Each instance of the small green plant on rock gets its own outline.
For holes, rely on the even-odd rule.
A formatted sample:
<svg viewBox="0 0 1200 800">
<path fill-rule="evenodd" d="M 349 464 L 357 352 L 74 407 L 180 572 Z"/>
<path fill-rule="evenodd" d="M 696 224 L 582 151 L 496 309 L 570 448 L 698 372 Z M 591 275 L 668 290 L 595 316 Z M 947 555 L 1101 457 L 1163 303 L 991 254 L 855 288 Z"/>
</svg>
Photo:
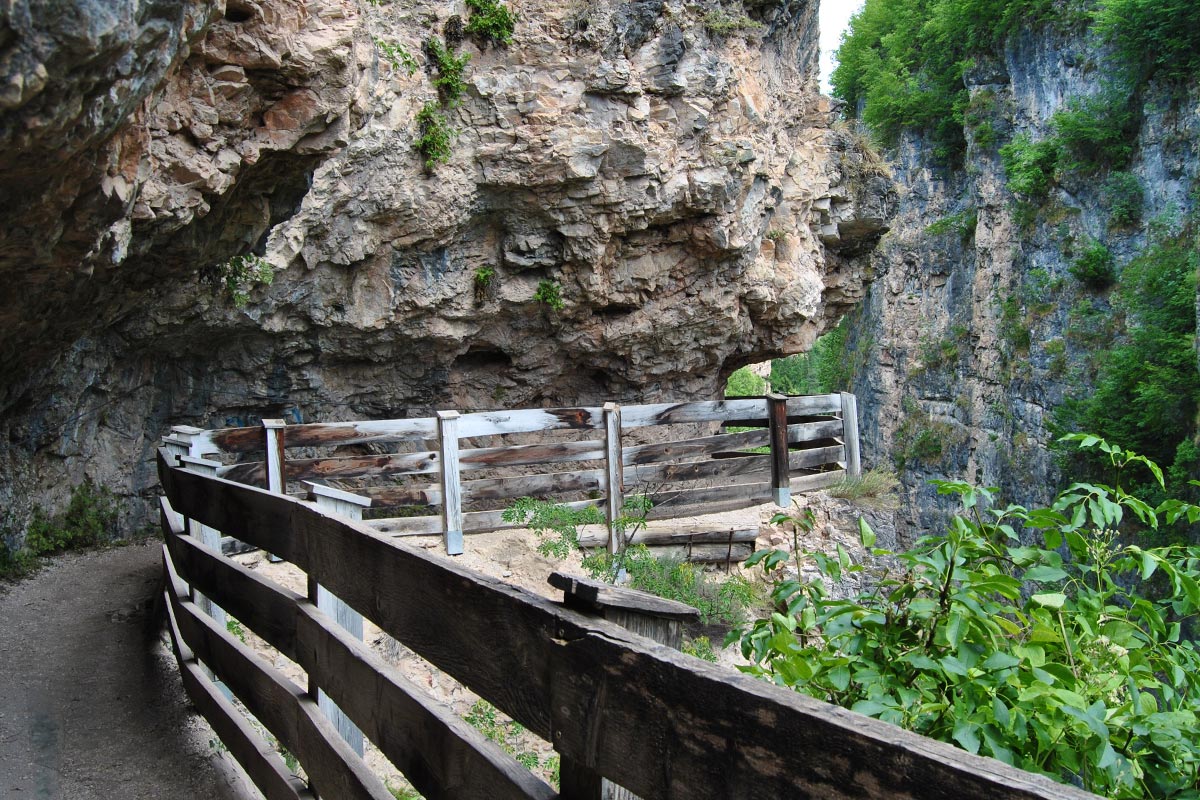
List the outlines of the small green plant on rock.
<svg viewBox="0 0 1200 800">
<path fill-rule="evenodd" d="M 1094 290 L 1102 290 L 1112 285 L 1116 278 L 1115 260 L 1109 249 L 1102 242 L 1091 242 L 1072 263 L 1069 268 L 1070 274 L 1087 287 Z"/>
<path fill-rule="evenodd" d="M 495 0 L 465 0 L 472 12 L 465 29 L 468 34 L 478 37 L 485 41 L 491 41 L 499 45 L 507 45 L 511 43 L 516 23 L 516 15 L 503 4 Z"/>
<path fill-rule="evenodd" d="M 1144 193 L 1139 178 L 1130 172 L 1117 171 L 1110 174 L 1102 186 L 1105 203 L 1109 211 L 1109 225 L 1114 228 L 1125 228 L 1135 225 L 1141 221 L 1144 199 Z"/>
<path fill-rule="evenodd" d="M 418 65 L 416 58 L 398 43 L 385 41 L 379 37 L 373 37 L 374 43 L 385 59 L 391 63 L 396 69 L 404 69 L 409 76 L 413 75 L 417 71 Z"/>
<path fill-rule="evenodd" d="M 478 302 L 483 300 L 495 277 L 496 272 L 495 268 L 489 265 L 485 265 L 477 268 L 473 275 L 473 285 L 475 298 Z"/>
<path fill-rule="evenodd" d="M 274 268 L 263 258 L 254 254 L 245 254 L 232 257 L 228 261 L 213 268 L 208 274 L 225 290 L 236 308 L 241 309 L 246 307 L 249 302 L 251 291 L 256 288 L 270 286 L 274 279 Z"/>
<path fill-rule="evenodd" d="M 117 532 L 118 507 L 116 497 L 105 487 L 97 487 L 88 480 L 73 489 L 67 508 L 63 513 L 52 518 L 38 507 L 35 511 L 26 531 L 25 546 L 33 555 L 43 555 L 94 546 L 115 539 Z"/>
<path fill-rule="evenodd" d="M 431 62 L 438 74 L 432 81 L 439 92 L 439 96 L 447 107 L 453 107 L 458 103 L 466 89 L 466 83 L 464 79 L 466 66 L 470 59 L 470 53 L 457 56 L 436 37 L 428 37 L 425 47 Z"/>
<path fill-rule="evenodd" d="M 533 300 L 544 304 L 556 311 L 562 311 L 565 307 L 565 303 L 561 294 L 561 285 L 554 281 L 548 280 L 541 280 L 538 285 L 533 297 Z"/>
<path fill-rule="evenodd" d="M 706 30 L 714 36 L 744 35 L 762 30 L 765 26 L 742 13 L 734 13 L 722 8 L 708 13 L 703 17 L 702 22 Z"/>
<path fill-rule="evenodd" d="M 445 116 L 439 109 L 439 105 L 432 101 L 426 103 L 418 113 L 416 119 L 419 134 L 414 144 L 423 159 L 426 170 L 432 172 L 438 164 L 448 162 L 452 152 L 451 144 L 455 135 Z"/>
<path fill-rule="evenodd" d="M 1007 186 L 1014 194 L 1035 200 L 1044 199 L 1055 180 L 1055 174 L 1061 154 L 1061 146 L 1054 138 L 1035 142 L 1029 137 L 1022 135 L 1000 148 L 1001 159 L 1007 176 Z"/>
<path fill-rule="evenodd" d="M 463 719 L 478 730 L 489 740 L 498 745 L 528 769 L 534 770 L 543 765 L 537 753 L 526 747 L 521 739 L 526 729 L 516 720 L 502 720 L 496 708 L 485 700 L 480 699 L 475 702 Z"/>
</svg>

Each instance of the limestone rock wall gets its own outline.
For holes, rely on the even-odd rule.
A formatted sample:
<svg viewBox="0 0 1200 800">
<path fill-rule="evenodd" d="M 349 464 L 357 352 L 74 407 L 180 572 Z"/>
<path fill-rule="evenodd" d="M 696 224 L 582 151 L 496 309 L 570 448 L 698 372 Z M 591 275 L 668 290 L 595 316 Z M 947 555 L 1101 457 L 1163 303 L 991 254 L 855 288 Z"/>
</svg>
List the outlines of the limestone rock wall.
<svg viewBox="0 0 1200 800">
<path fill-rule="evenodd" d="M 171 423 L 222 426 L 281 416 L 296 421 L 405 416 L 447 407 L 474 409 L 661 397 L 708 398 L 739 365 L 802 349 L 864 293 L 865 256 L 885 229 L 895 195 L 887 179 L 864 169 L 852 136 L 830 128 L 827 104 L 816 91 L 816 2 L 692 3 L 666 1 L 510 3 L 518 18 L 513 42 L 504 48 L 455 35 L 469 11 L 461 1 L 239 0 L 164 10 L 158 2 L 74 0 L 75 16 L 93 32 L 76 43 L 58 15 L 38 20 L 31 1 L 0 19 L 1 74 L 11 76 L 0 109 L 0 182 L 25 188 L 0 201 L 0 274 L 14 290 L 1 302 L 0 497 L 14 531 L 33 502 L 54 506 L 84 477 L 144 501 L 154 493 L 153 446 Z M 469 58 L 462 101 L 445 113 L 456 132 L 449 161 L 428 171 L 415 147 L 417 112 L 437 96 L 425 40 L 447 39 Z M 215 265 L 251 252 L 275 272 L 271 285 L 250 286 L 244 309 L 223 288 Z M 708 14 L 744 14 L 747 27 L 719 36 L 704 23 Z M 542 284 L 558 286 L 562 309 L 533 299 Z M 56 142 L 35 133 L 42 119 L 56 119 Z M 416 70 L 405 69 L 396 48 L 412 56 Z M 139 520 L 146 505 L 133 502 L 127 516 Z"/>
<path fill-rule="evenodd" d="M 1193 149 L 1200 132 L 1197 97 L 1152 84 L 1141 95 L 1143 119 L 1129 170 L 1145 189 L 1141 224 L 1112 229 L 1101 175 L 1065 176 L 1045 204 L 1022 220 L 998 154 L 999 145 L 1022 133 L 1038 140 L 1051 136 L 1050 117 L 1072 97 L 1092 96 L 1103 90 L 1109 77 L 1095 67 L 1095 44 L 1072 34 L 1047 29 L 1014 36 L 996 62 L 981 63 L 966 76 L 980 125 L 968 129 L 968 149 L 962 169 L 941 168 L 921 138 L 908 138 L 896 152 L 895 177 L 902 190 L 897 217 L 871 260 L 876 277 L 861 308 L 854 313 L 849 351 L 858 367 L 854 387 L 859 397 L 865 463 L 900 467 L 903 497 L 897 523 L 901 545 L 921 534 L 941 529 L 955 501 L 937 495 L 930 478 L 952 478 L 1000 488 L 1004 501 L 1029 505 L 1050 501 L 1061 480 L 1049 449 L 1052 410 L 1093 379 L 1086 333 L 1074 310 L 1080 302 L 1104 301 L 1069 274 L 1071 264 L 1089 241 L 1105 241 L 1120 266 L 1148 245 L 1152 220 L 1179 220 L 1192 209 L 1198 168 Z"/>
</svg>

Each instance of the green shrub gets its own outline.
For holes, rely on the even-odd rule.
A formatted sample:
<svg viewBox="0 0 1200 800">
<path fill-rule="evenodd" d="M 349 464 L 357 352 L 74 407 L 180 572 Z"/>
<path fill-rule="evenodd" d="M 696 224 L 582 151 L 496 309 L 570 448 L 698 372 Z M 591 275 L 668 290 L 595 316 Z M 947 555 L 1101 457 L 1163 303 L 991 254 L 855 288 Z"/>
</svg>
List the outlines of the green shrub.
<svg viewBox="0 0 1200 800">
<path fill-rule="evenodd" d="M 771 385 L 774 391 L 789 395 L 821 394 L 844 391 L 849 391 L 856 366 L 862 362 L 868 348 L 860 346 L 857 353 L 850 352 L 848 340 L 849 318 L 843 318 L 839 325 L 817 338 L 809 352 L 773 360 L 771 374 Z"/>
<path fill-rule="evenodd" d="M 1186 79 L 1200 73 L 1200 6 L 1191 0 L 1100 0 L 1096 18 L 1096 30 L 1111 43 L 1129 64 L 1143 65 L 1141 78 L 1156 76 L 1172 80 Z"/>
<path fill-rule="evenodd" d="M 469 34 L 500 45 L 507 45 L 511 43 L 517 16 L 504 5 L 496 0 L 465 0 L 472 12 L 465 30 Z"/>
<path fill-rule="evenodd" d="M 1104 200 L 1109 212 L 1109 225 L 1118 228 L 1133 226 L 1141 220 L 1144 201 L 1143 189 L 1138 178 L 1132 173 L 1119 171 L 1111 173 L 1102 186 Z"/>
<path fill-rule="evenodd" d="M 456 134 L 450 126 L 446 117 L 439 109 L 439 105 L 431 101 L 426 103 L 417 114 L 418 135 L 414 145 L 422 157 L 426 170 L 432 172 L 438 164 L 448 162 L 452 153 L 452 141 Z"/>
<path fill-rule="evenodd" d="M 731 13 L 724 8 L 706 13 L 703 18 L 702 23 L 708 32 L 716 36 L 724 36 L 744 34 L 758 31 L 764 28 L 763 24 L 751 19 L 743 13 Z"/>
<path fill-rule="evenodd" d="M 1200 655 L 1191 639 L 1180 635 L 1181 621 L 1200 613 L 1200 549 L 1130 545 L 1120 532 L 1181 519 L 1200 520 L 1200 507 L 1170 501 L 1156 509 L 1118 487 L 1077 482 L 1048 508 L 998 507 L 994 492 L 959 482 L 934 481 L 939 494 L 960 496 L 965 511 L 952 519 L 945 535 L 923 537 L 912 550 L 897 554 L 875 548 L 874 532 L 860 519 L 861 541 L 870 558 L 861 563 L 839 544 L 836 554 L 759 551 L 746 563 L 763 567 L 777 612 L 730 636 L 751 664 L 740 669 L 823 700 L 980 754 L 1115 798 L 1190 798 L 1200 778 Z M 1091 437 L 1077 437 L 1082 447 L 1100 447 L 1115 468 L 1151 467 L 1149 461 Z M 843 600 L 832 595 L 829 586 L 852 574 L 866 577 L 867 590 Z M 820 577 L 806 582 L 783 571 L 791 560 L 815 565 Z M 1160 598 L 1150 592 L 1154 585 L 1170 588 Z"/>
<path fill-rule="evenodd" d="M 105 487 L 97 487 L 88 480 L 73 489 L 67 508 L 62 514 L 51 518 L 40 508 L 36 509 L 26 530 L 25 547 L 35 556 L 89 547 L 117 539 L 118 504 L 115 496 Z"/>
<path fill-rule="evenodd" d="M 505 522 L 521 524 L 533 530 L 540 540 L 536 550 L 546 557 L 565 558 L 579 549 L 578 528 L 585 525 L 602 524 L 606 520 L 598 508 L 591 506 L 576 509 L 549 501 L 524 496 L 518 499 L 508 508 L 502 512 L 502 518 Z"/>
<path fill-rule="evenodd" d="M 274 269 L 264 258 L 253 254 L 245 254 L 232 257 L 226 262 L 201 271 L 201 279 L 205 281 L 215 283 L 223 288 L 237 309 L 245 308 L 249 301 L 251 290 L 261 286 L 269 286 L 273 283 Z"/>
<path fill-rule="evenodd" d="M 38 560 L 35 554 L 25 548 L 14 548 L 4 539 L 0 537 L 0 581 L 12 581 L 25 577 L 34 572 L 38 566 Z"/>
<path fill-rule="evenodd" d="M 410 53 L 399 43 L 389 42 L 378 37 L 372 37 L 375 44 L 384 57 L 388 61 L 397 69 L 404 69 L 409 76 L 415 74 L 418 64 L 415 57 Z"/>
<path fill-rule="evenodd" d="M 1095 96 L 1069 98 L 1066 108 L 1055 113 L 1051 119 L 1051 126 L 1055 129 L 1066 169 L 1088 172 L 1104 167 L 1117 168 L 1124 166 L 1132 155 L 1139 120 L 1127 92 L 1119 89 L 1110 88 Z"/>
<path fill-rule="evenodd" d="M 541 758 L 527 745 L 523 738 L 526 729 L 517 721 L 502 717 L 493 705 L 481 699 L 475 702 L 463 719 L 478 730 L 489 740 L 498 745 L 516 760 L 528 769 L 535 770 L 542 766 Z"/>
<path fill-rule="evenodd" d="M 1034 142 L 1028 135 L 1022 135 L 1000 148 L 1001 159 L 1007 176 L 1007 187 L 1015 194 L 1032 199 L 1040 199 L 1046 196 L 1055 179 L 1055 174 L 1060 156 L 1060 145 L 1056 140 L 1050 139 Z"/>
<path fill-rule="evenodd" d="M 470 59 L 470 54 L 456 55 L 444 46 L 438 37 L 429 37 L 426 42 L 426 50 L 437 72 L 433 82 L 443 103 L 448 107 L 456 106 L 466 89 L 466 84 L 464 78 L 466 66 Z"/>
<path fill-rule="evenodd" d="M 713 648 L 711 641 L 708 636 L 699 636 L 693 639 L 691 638 L 684 638 L 681 648 L 681 652 L 711 663 L 716 663 L 718 659 L 716 653 Z"/>
<path fill-rule="evenodd" d="M 1116 278 L 1115 260 L 1109 249 L 1102 242 L 1093 242 L 1070 264 L 1069 271 L 1072 276 L 1089 288 L 1096 290 L 1102 290 L 1112 285 Z"/>
<path fill-rule="evenodd" d="M 931 236 L 940 236 L 952 233 L 956 234 L 962 241 L 966 242 L 974 235 L 977 225 L 977 210 L 972 207 L 956 214 L 943 217 L 927 226 L 924 232 Z"/>
<path fill-rule="evenodd" d="M 548 306 L 555 311 L 562 311 L 565 307 L 565 303 L 561 294 L 561 285 L 554 281 L 548 280 L 541 280 L 538 285 L 533 297 L 534 301 L 542 303 Z"/>
</svg>

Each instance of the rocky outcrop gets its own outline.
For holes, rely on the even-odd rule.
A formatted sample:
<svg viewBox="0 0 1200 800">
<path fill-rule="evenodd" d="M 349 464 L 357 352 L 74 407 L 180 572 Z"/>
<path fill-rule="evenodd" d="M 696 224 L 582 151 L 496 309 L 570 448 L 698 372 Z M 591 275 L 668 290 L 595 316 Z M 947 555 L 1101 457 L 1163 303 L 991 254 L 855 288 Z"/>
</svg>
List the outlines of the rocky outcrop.
<svg viewBox="0 0 1200 800">
<path fill-rule="evenodd" d="M 1149 84 L 1139 96 L 1142 121 L 1128 170 L 1144 190 L 1139 224 L 1113 226 L 1102 174 L 1062 175 L 1044 204 L 1023 206 L 1009 189 L 997 147 L 1022 133 L 1037 141 L 1053 136 L 1049 118 L 1072 98 L 1098 95 L 1111 77 L 1094 68 L 1095 43 L 1077 34 L 1046 28 L 1013 36 L 996 61 L 982 60 L 967 76 L 973 114 L 963 169 L 939 167 L 927 142 L 910 135 L 894 155 L 896 182 L 905 187 L 893 225 L 871 261 L 877 277 L 852 321 L 847 355 L 859 365 L 853 388 L 859 396 L 865 462 L 900 467 L 904 494 L 898 527 L 902 545 L 923 533 L 940 530 L 956 501 L 937 494 L 929 479 L 949 477 L 1000 488 L 1003 500 L 1027 505 L 1049 502 L 1061 481 L 1050 450 L 1053 410 L 1094 380 L 1090 326 L 1110 317 L 1106 299 L 1071 275 L 1071 265 L 1089 242 L 1103 241 L 1121 266 L 1148 245 L 1152 224 L 1174 224 L 1192 209 L 1198 166 L 1190 154 L 1200 130 L 1195 94 L 1181 95 L 1178 88 Z"/>
<path fill-rule="evenodd" d="M 0 207 L 6 222 L 22 217 L 39 223 L 5 227 L 0 272 L 21 298 L 2 303 L 0 427 L 0 501 L 54 502 L 85 476 L 135 497 L 153 494 L 152 448 L 169 424 L 227 425 L 280 416 L 300 420 L 405 416 L 441 407 L 481 408 L 633 398 L 713 396 L 733 368 L 803 348 L 864 292 L 863 259 L 884 231 L 893 196 L 888 179 L 866 166 L 851 135 L 830 129 L 827 102 L 816 93 L 816 4 L 798 0 L 747 3 L 743 10 L 656 0 L 557 4 L 511 2 L 519 21 L 509 47 L 460 38 L 468 8 L 457 2 L 356 3 L 351 0 L 231 0 L 225 8 L 158 19 L 160 4 L 124 0 L 114 15 L 108 53 L 85 84 L 72 83 L 93 43 L 62 65 L 36 43 L 66 41 L 52 20 L 9 14 L 4 53 L 30 52 L 46 67 L 24 71 L 42 90 L 5 95 L 3 179 L 26 181 L 22 199 Z M 428 170 L 415 144 L 418 110 L 438 97 L 424 43 L 431 35 L 470 55 L 461 102 L 441 106 L 455 132 L 449 161 Z M 18 154 L 21 140 L 55 96 L 91 120 L 104 109 L 91 135 L 70 122 L 36 163 Z M 242 285 L 251 302 L 240 309 L 226 290 L 219 264 L 249 252 L 271 266 L 272 285 Z M 80 2 L 82 17 L 99 30 L 107 4 Z M 90 98 L 120 94 L 128 95 L 118 109 Z M 52 237 L 38 229 L 60 219 Z M 739 24 L 721 29 L 712 14 Z"/>
</svg>

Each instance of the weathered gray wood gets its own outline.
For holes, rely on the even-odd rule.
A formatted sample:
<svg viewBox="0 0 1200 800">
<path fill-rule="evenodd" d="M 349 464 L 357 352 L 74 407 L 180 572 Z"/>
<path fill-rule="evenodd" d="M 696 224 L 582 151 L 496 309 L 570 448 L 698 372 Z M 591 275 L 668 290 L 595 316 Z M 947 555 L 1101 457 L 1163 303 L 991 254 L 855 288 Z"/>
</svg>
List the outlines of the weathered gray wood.
<svg viewBox="0 0 1200 800">
<path fill-rule="evenodd" d="M 575 430 L 597 429 L 603 425 L 602 409 L 595 407 L 582 408 L 536 409 L 481 412 L 462 414 L 460 421 L 460 436 L 464 438 L 494 435 L 570 429 Z"/>
<path fill-rule="evenodd" d="M 833 439 L 842 435 L 842 421 L 837 419 L 795 424 L 788 424 L 788 439 L 790 443 L 798 444 L 825 439 Z"/>
<path fill-rule="evenodd" d="M 742 562 L 754 552 L 754 542 L 727 542 L 723 543 L 707 542 L 670 545 L 660 545 L 652 547 L 651 552 L 656 558 L 673 558 L 693 563 L 721 564 Z"/>
<path fill-rule="evenodd" d="M 605 447 L 605 473 L 604 486 L 606 501 L 606 524 L 608 536 L 607 546 L 610 554 L 616 554 L 624 549 L 623 533 L 619 521 L 623 513 L 625 487 L 624 483 L 622 441 L 622 416 L 620 406 L 614 403 L 606 403 L 604 407 Z"/>
<path fill-rule="evenodd" d="M 665 519 L 705 513 L 716 513 L 714 509 L 718 507 L 725 510 L 765 503 L 771 499 L 769 482 L 747 484 L 739 484 L 710 488 L 694 489 L 664 490 L 653 494 L 652 499 L 653 505 L 647 514 L 647 519 Z"/>
<path fill-rule="evenodd" d="M 436 421 L 432 418 L 302 424 L 289 426 L 289 446 L 298 447 L 333 446 L 433 439 L 436 435 Z M 199 437 L 201 443 L 210 451 L 220 451 L 233 453 L 250 452 L 262 449 L 261 429 L 252 426 L 204 431 Z"/>
<path fill-rule="evenodd" d="M 303 781 L 290 773 L 280 755 L 254 729 L 246 719 L 205 674 L 203 668 L 183 641 L 176 622 L 168 591 L 163 596 L 172 644 L 185 692 L 198 712 L 203 716 L 221 741 L 258 789 L 267 800 L 315 800 L 315 796 Z"/>
<path fill-rule="evenodd" d="M 443 522 L 440 516 L 425 516 L 421 517 L 400 517 L 371 520 L 363 523 L 376 531 L 401 536 L 426 535 L 443 532 Z M 507 522 L 503 518 L 504 510 L 490 510 L 492 511 L 467 512 L 462 515 L 464 535 L 491 531 L 521 528 L 526 526 L 522 523 Z M 558 504 L 570 508 L 600 507 L 604 500 L 592 500 L 574 501 Z"/>
<path fill-rule="evenodd" d="M 538 497 L 563 493 L 601 490 L 604 485 L 605 473 L 602 469 L 484 479 L 462 482 L 463 498 L 475 501 L 508 500 L 526 496 Z"/>
<path fill-rule="evenodd" d="M 170 591 L 170 604 L 183 640 L 223 681 L 246 707 L 303 765 L 314 788 L 325 797 L 370 800 L 393 800 L 392 795 L 348 746 L 306 693 L 278 672 L 257 658 L 249 648 L 220 628 L 191 602 Z M 175 578 L 169 557 L 167 563 L 168 580 Z"/>
<path fill-rule="evenodd" d="M 842 445 L 791 451 L 788 457 L 788 466 L 790 471 L 805 468 L 812 468 L 830 464 L 838 464 L 843 461 L 845 450 Z"/>
<path fill-rule="evenodd" d="M 846 474 L 844 468 L 830 471 L 807 475 L 793 476 L 790 482 L 793 493 L 819 490 L 835 485 L 844 479 Z"/>
<path fill-rule="evenodd" d="M 446 551 L 447 555 L 457 555 L 463 553 L 463 523 L 461 485 L 459 461 L 459 427 L 460 415 L 455 411 L 438 411 L 438 424 L 439 450 L 441 458 L 440 481 L 442 493 L 442 518 Z"/>
<path fill-rule="evenodd" d="M 737 543 L 754 542 L 757 538 L 758 528 L 732 528 L 728 526 L 682 525 L 672 524 L 668 527 L 659 527 L 661 523 L 652 522 L 632 533 L 627 544 L 642 544 L 652 548 L 669 545 L 685 545 L 691 543 L 726 543 L 732 540 Z M 607 532 L 597 526 L 585 526 L 579 530 L 579 545 L 584 548 L 596 548 L 605 546 L 607 542 Z"/>
<path fill-rule="evenodd" d="M 766 417 L 765 399 L 760 398 L 715 401 L 704 401 L 685 403 L 664 403 L 622 406 L 622 424 L 625 429 L 658 425 L 722 421 L 746 417 Z"/>
<path fill-rule="evenodd" d="M 259 636 L 318 679 L 384 754 L 430 800 L 490 797 L 507 799 L 552 797 L 554 792 L 443 705 L 431 699 L 422 688 L 405 679 L 361 642 L 334 625 L 302 596 L 276 585 L 236 562 L 218 560 L 179 535 L 167 538 L 172 563 L 192 576 L 194 581 L 220 595 Z"/>
<path fill-rule="evenodd" d="M 361 641 L 363 637 L 364 625 L 363 617 L 318 583 L 309 578 L 309 598 L 315 602 L 318 609 L 332 618 L 354 638 Z M 362 520 L 362 510 L 371 504 L 371 500 L 354 494 L 307 481 L 310 500 L 315 501 L 318 506 L 351 519 Z M 363 734 L 325 692 L 320 688 L 319 683 L 310 672 L 309 692 L 317 698 L 318 705 L 353 750 L 361 757 L 364 752 Z"/>
<path fill-rule="evenodd" d="M 292 529 L 290 549 L 296 563 L 382 628 L 582 764 L 647 798 L 860 798 L 867 795 L 899 798 L 987 797 L 991 800 L 1022 800 L 1092 796 L 853 713 L 656 646 L 602 621 L 590 622 L 535 595 L 455 566 L 452 562 L 377 536 L 368 527 L 328 515 L 293 499 L 213 478 L 202 478 L 168 466 L 163 453 L 164 487 L 174 507 L 215 527 L 235 509 L 254 518 L 245 538 L 287 539 L 263 530 L 282 526 Z M 505 642 L 482 659 L 477 656 L 480 641 Z M 211 493 L 194 487 L 195 480 L 213 485 Z"/>
<path fill-rule="evenodd" d="M 265 488 L 274 493 L 282 494 L 286 492 L 286 467 L 285 432 L 286 422 L 282 419 L 261 419 L 264 439 L 266 481 Z M 273 552 L 268 552 L 268 560 L 274 562 L 284 560 Z"/>
<path fill-rule="evenodd" d="M 828 394 L 824 395 L 800 396 L 788 397 L 787 402 L 788 416 L 794 416 L 834 414 L 841 412 L 841 402 L 839 394 Z"/>
<path fill-rule="evenodd" d="M 566 461 L 585 461 L 601 459 L 605 457 L 604 441 L 586 440 L 537 444 L 467 449 L 461 451 L 460 456 L 463 470 L 554 463 Z"/>
<path fill-rule="evenodd" d="M 324 458 L 289 459 L 287 463 L 289 478 L 293 480 L 313 480 L 327 478 L 378 477 L 395 475 L 435 473 L 438 469 L 438 454 L 430 450 L 412 453 L 363 456 L 347 456 Z M 253 485 L 265 485 L 266 473 L 264 462 L 247 462 L 220 467 L 218 476 Z"/>
<path fill-rule="evenodd" d="M 771 475 L 771 456 L 754 454 L 736 458 L 678 463 L 639 465 L 626 468 L 627 486 L 634 487 L 674 482 L 721 481 L 727 483 L 729 479 L 736 478 L 743 482 L 756 481 L 768 481 Z"/>
<path fill-rule="evenodd" d="M 845 464 L 847 474 L 852 477 L 861 477 L 861 471 L 857 403 L 855 395 L 843 392 L 840 396 L 841 402 L 841 412 L 844 430 L 843 437 L 845 448 Z"/>
<path fill-rule="evenodd" d="M 772 394 L 767 396 L 770 445 L 771 484 L 772 498 L 776 505 L 785 508 L 790 506 L 789 465 L 788 432 L 786 399 L 783 395 Z"/>
<path fill-rule="evenodd" d="M 623 464 L 630 466 L 657 463 L 764 446 L 769 444 L 768 431 L 762 429 L 729 434 L 721 434 L 705 437 L 675 441 L 625 447 L 623 451 Z"/>
</svg>

